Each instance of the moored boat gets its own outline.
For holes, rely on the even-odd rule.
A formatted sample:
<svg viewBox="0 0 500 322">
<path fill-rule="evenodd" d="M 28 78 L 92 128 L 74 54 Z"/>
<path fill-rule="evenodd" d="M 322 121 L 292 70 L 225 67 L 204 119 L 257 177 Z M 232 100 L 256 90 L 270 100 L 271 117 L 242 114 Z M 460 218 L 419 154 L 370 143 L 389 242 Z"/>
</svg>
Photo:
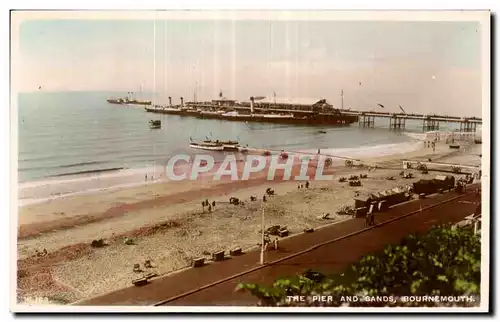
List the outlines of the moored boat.
<svg viewBox="0 0 500 322">
<path fill-rule="evenodd" d="M 237 141 L 230 140 L 226 141 L 214 140 L 208 139 L 203 142 L 205 143 L 211 143 L 218 144 L 222 144 L 224 152 L 225 151 L 238 151 L 240 146 L 239 142 Z"/>
<path fill-rule="evenodd" d="M 107 99 L 107 102 L 112 104 L 127 105 L 138 105 L 149 106 L 153 105 L 151 101 L 144 100 L 140 100 L 132 97 L 134 93 L 132 92 L 128 92 L 126 97 L 119 98 L 117 99 L 112 99 L 114 98 Z M 142 85 L 140 88 L 140 92 L 142 93 Z"/>
<path fill-rule="evenodd" d="M 214 151 L 222 151 L 224 150 L 224 146 L 222 144 L 218 143 L 201 142 L 199 143 L 195 142 L 191 142 L 189 146 L 190 148 L 197 149 L 207 150 Z"/>
<path fill-rule="evenodd" d="M 111 99 L 107 99 L 107 102 L 111 104 L 126 105 L 142 105 L 151 106 L 153 102 L 149 101 L 142 101 L 135 99 L 131 99 L 127 97 L 125 98 Z"/>
<path fill-rule="evenodd" d="M 159 120 L 150 120 L 149 123 L 149 127 L 152 129 L 157 129 L 161 128 L 161 121 Z"/>
<path fill-rule="evenodd" d="M 344 114 L 341 109 L 336 109 L 324 99 L 320 99 L 314 103 L 308 104 L 302 104 L 262 102 L 254 102 L 264 97 L 250 97 L 250 103 L 231 100 L 220 97 L 220 99 L 209 102 L 186 102 L 187 109 L 182 108 L 182 112 L 159 109 L 147 108 L 146 111 L 155 113 L 176 114 L 183 116 L 191 116 L 203 119 L 214 119 L 231 121 L 272 123 L 281 124 L 306 125 L 348 126 L 353 123 L 358 121 L 358 116 L 354 115 Z M 181 106 L 185 106 L 184 105 L 181 99 Z"/>
</svg>

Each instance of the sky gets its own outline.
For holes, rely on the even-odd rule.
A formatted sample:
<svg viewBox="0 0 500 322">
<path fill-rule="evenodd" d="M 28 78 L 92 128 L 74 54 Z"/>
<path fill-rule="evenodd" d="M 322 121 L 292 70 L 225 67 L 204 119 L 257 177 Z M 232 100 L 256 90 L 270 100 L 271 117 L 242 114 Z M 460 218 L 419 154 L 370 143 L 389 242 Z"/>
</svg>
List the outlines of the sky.
<svg viewBox="0 0 500 322">
<path fill-rule="evenodd" d="M 344 90 L 344 107 L 363 110 L 379 109 L 376 104 L 382 104 L 390 111 L 398 111 L 401 104 L 407 112 L 440 113 L 459 115 L 481 115 L 481 30 L 478 21 L 330 21 L 188 20 L 27 20 L 20 25 L 18 35 L 18 68 L 13 71 L 19 75 L 18 88 L 22 91 L 36 91 L 40 85 L 44 91 L 155 91 L 162 100 L 171 95 L 174 103 L 178 103 L 180 95 L 191 101 L 196 90 L 198 100 L 210 100 L 216 98 L 221 90 L 227 98 L 245 100 L 252 96 L 272 96 L 274 92 L 279 99 L 295 101 L 324 98 L 334 105 L 340 108 L 340 91 Z"/>
</svg>

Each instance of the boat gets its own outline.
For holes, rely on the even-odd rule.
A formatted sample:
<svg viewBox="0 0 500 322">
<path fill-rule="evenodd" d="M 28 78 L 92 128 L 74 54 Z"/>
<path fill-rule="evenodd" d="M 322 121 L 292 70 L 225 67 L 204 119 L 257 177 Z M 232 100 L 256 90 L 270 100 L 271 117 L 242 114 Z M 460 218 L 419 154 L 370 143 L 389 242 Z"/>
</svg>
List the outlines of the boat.
<svg viewBox="0 0 500 322">
<path fill-rule="evenodd" d="M 203 143 L 209 143 L 218 144 L 222 144 L 224 152 L 225 151 L 239 151 L 240 143 L 237 141 L 230 140 L 226 141 L 207 139 L 208 140 L 204 140 Z"/>
<path fill-rule="evenodd" d="M 149 106 L 153 103 L 150 101 L 142 101 L 135 99 L 131 99 L 127 97 L 125 98 L 111 99 L 107 99 L 107 102 L 111 104 L 126 105 L 145 105 Z"/>
<path fill-rule="evenodd" d="M 189 146 L 190 148 L 197 149 L 207 150 L 214 151 L 222 151 L 224 150 L 224 146 L 223 145 L 219 143 L 215 143 L 201 142 L 199 143 L 195 142 L 191 142 Z"/>
<path fill-rule="evenodd" d="M 152 129 L 157 129 L 161 128 L 161 121 L 159 120 L 150 120 L 149 123 L 149 127 Z"/>
<path fill-rule="evenodd" d="M 121 98 L 117 99 L 107 99 L 107 102 L 111 104 L 118 104 L 122 105 L 125 104 L 125 99 Z"/>
<path fill-rule="evenodd" d="M 197 118 L 208 119 L 212 118 L 219 119 L 221 118 L 219 117 L 227 112 L 225 111 L 200 111 L 198 115 L 197 114 Z"/>
<path fill-rule="evenodd" d="M 131 99 L 131 95 L 134 93 L 132 92 L 128 92 L 128 96 L 123 98 L 113 99 L 114 98 L 107 99 L 107 102 L 111 104 L 126 105 L 144 105 L 148 106 L 152 105 L 152 101 L 140 100 L 132 98 Z M 141 94 L 142 92 L 142 86 L 141 88 Z"/>
</svg>

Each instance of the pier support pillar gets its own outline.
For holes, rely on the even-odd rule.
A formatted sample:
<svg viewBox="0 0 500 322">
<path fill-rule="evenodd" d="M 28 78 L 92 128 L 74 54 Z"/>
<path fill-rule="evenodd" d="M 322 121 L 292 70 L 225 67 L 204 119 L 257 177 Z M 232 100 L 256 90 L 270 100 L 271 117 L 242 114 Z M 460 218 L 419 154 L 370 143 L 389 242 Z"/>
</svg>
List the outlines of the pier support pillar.
<svg viewBox="0 0 500 322">
<path fill-rule="evenodd" d="M 460 132 L 476 132 L 476 128 L 477 124 L 466 119 L 460 122 Z"/>
<path fill-rule="evenodd" d="M 431 118 L 424 118 L 423 121 L 423 132 L 439 130 L 439 121 L 435 120 Z"/>
<path fill-rule="evenodd" d="M 477 124 L 473 122 L 471 122 L 467 119 L 460 121 L 460 131 L 462 138 L 465 134 L 465 139 L 469 142 L 473 142 L 475 137 L 476 130 Z"/>
<path fill-rule="evenodd" d="M 366 115 L 362 114 L 363 115 L 360 115 L 358 119 L 358 123 L 360 127 L 374 127 L 375 117 L 375 116 Z"/>
<path fill-rule="evenodd" d="M 390 130 L 399 131 L 404 129 L 405 128 L 405 124 L 406 118 L 402 118 L 395 116 L 389 118 L 390 124 L 389 123 L 389 128 Z"/>
</svg>

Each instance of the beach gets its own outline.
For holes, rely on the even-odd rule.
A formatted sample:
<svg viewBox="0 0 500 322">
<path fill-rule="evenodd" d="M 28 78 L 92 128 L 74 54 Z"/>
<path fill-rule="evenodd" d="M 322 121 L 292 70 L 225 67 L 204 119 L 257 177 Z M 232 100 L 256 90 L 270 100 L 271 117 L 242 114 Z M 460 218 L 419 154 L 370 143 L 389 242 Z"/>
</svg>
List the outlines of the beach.
<svg viewBox="0 0 500 322">
<path fill-rule="evenodd" d="M 162 275 L 189 266 L 192 258 L 209 257 L 212 252 L 240 247 L 244 249 L 256 247 L 260 240 L 261 212 L 264 208 L 266 227 L 277 225 L 287 226 L 293 236 L 308 227 L 317 227 L 351 219 L 334 213 L 343 206 L 352 205 L 355 193 L 376 192 L 410 184 L 419 179 L 433 178 L 440 172 L 432 171 L 425 175 L 413 170 L 415 179 L 403 179 L 398 175 L 402 168 L 402 160 L 426 160 L 474 165 L 480 165 L 481 145 L 472 145 L 464 149 L 452 150 L 443 141 L 436 146 L 436 151 L 422 147 L 398 153 L 373 155 L 362 159 L 363 166 L 351 168 L 337 162 L 331 167 L 325 170 L 325 174 L 333 174 L 333 181 L 311 181 L 308 189 L 298 189 L 298 184 L 303 182 L 280 180 L 268 181 L 265 175 L 256 175 L 245 181 L 211 180 L 209 176 L 197 180 L 145 182 L 141 185 L 72 195 L 23 206 L 19 208 L 18 261 L 18 298 L 45 298 L 58 303 L 70 303 L 131 285 L 131 280 L 139 276 L 132 269 L 134 265 L 150 259 L 155 266 L 145 271 Z M 337 180 L 342 176 L 358 175 L 369 174 L 360 187 L 351 187 Z M 110 245 L 100 248 L 91 247 L 91 241 L 104 238 Z M 266 188 L 273 188 L 277 194 L 262 202 Z M 246 204 L 236 206 L 228 203 L 230 197 L 240 198 Z M 206 199 L 216 204 L 210 212 L 200 204 Z M 124 244 L 124 238 L 133 238 L 134 245 Z M 367 165 L 377 165 L 376 171 L 368 171 Z M 36 252 L 46 249 L 46 255 L 37 256 Z M 394 176 L 396 180 L 386 180 L 386 176 Z M 250 196 L 257 196 L 257 201 L 250 201 Z M 328 219 L 321 218 L 328 212 Z"/>
</svg>

